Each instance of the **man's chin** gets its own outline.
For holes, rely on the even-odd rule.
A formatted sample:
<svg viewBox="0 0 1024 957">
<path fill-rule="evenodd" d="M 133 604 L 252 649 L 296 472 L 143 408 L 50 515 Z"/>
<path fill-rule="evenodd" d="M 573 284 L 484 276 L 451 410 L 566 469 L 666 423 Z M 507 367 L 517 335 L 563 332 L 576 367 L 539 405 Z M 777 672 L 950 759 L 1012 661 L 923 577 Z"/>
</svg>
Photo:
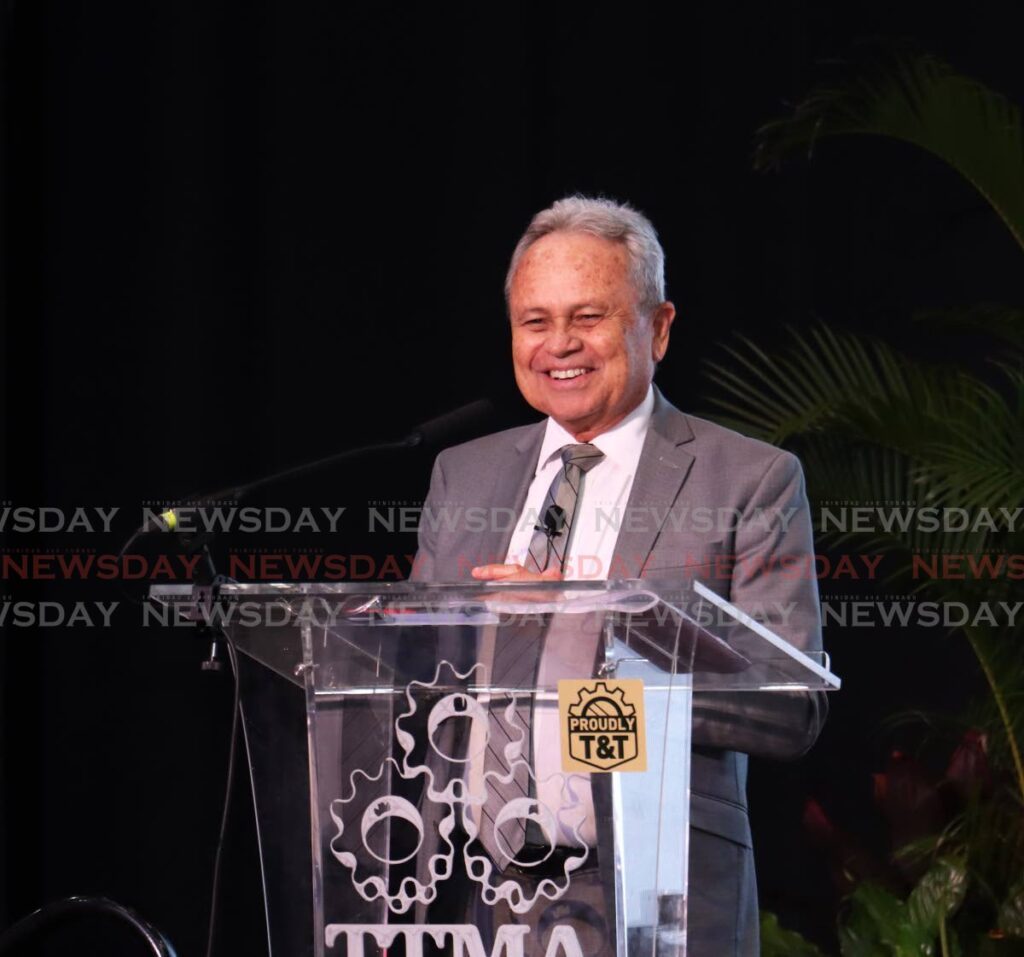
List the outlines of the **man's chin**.
<svg viewBox="0 0 1024 957">
<path fill-rule="evenodd" d="M 535 410 L 544 415 L 549 416 L 567 431 L 575 436 L 585 432 L 601 419 L 600 411 L 595 409 L 592 397 L 576 396 L 568 394 L 555 395 L 539 393 L 523 396 Z"/>
<path fill-rule="evenodd" d="M 591 430 L 598 419 L 593 410 L 568 408 L 563 407 L 553 408 L 547 414 L 572 435 L 578 436 Z"/>
</svg>

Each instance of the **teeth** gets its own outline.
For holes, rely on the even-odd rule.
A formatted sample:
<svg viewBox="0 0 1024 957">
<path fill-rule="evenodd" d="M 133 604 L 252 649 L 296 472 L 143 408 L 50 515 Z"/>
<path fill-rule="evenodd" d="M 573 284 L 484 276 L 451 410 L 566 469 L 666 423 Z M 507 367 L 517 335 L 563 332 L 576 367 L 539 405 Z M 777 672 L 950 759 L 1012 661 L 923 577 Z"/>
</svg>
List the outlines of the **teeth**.
<svg viewBox="0 0 1024 957">
<path fill-rule="evenodd" d="M 556 379 L 568 379 L 577 377 L 585 373 L 587 370 L 583 368 L 575 368 L 577 369 L 559 370 L 549 370 L 549 376 Z"/>
</svg>

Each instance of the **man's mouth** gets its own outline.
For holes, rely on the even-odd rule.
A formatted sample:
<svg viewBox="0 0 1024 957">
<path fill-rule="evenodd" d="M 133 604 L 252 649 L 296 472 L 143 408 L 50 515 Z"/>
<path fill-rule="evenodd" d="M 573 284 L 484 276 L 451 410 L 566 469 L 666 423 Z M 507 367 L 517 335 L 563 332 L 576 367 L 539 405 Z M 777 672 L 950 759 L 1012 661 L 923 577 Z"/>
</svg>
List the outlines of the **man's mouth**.
<svg viewBox="0 0 1024 957">
<path fill-rule="evenodd" d="M 548 370 L 547 375 L 551 378 L 558 380 L 564 380 L 577 378 L 588 373 L 593 370 L 583 367 L 578 367 L 569 369 L 554 369 Z"/>
</svg>

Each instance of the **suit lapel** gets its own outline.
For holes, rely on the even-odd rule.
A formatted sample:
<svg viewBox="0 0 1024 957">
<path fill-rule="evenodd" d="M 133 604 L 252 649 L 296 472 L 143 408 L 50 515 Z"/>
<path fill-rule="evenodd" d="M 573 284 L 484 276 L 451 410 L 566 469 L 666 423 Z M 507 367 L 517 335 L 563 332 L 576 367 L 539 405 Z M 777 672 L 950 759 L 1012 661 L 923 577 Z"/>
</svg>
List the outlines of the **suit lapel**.
<svg viewBox="0 0 1024 957">
<path fill-rule="evenodd" d="M 508 503 L 508 514 L 492 513 L 489 517 L 487 531 L 474 536 L 481 555 L 495 562 L 504 562 L 518 518 L 525 505 L 527 495 L 536 471 L 537 461 L 545 432 L 546 422 L 542 421 L 526 432 L 516 443 L 505 450 L 495 464 L 495 480 L 492 493 L 487 501 L 498 503 Z"/>
<path fill-rule="evenodd" d="M 639 577 L 666 520 L 688 476 L 695 456 L 684 447 L 695 438 L 685 416 L 671 405 L 655 387 L 655 404 L 621 529 L 617 538 L 611 574 L 614 578 Z"/>
</svg>

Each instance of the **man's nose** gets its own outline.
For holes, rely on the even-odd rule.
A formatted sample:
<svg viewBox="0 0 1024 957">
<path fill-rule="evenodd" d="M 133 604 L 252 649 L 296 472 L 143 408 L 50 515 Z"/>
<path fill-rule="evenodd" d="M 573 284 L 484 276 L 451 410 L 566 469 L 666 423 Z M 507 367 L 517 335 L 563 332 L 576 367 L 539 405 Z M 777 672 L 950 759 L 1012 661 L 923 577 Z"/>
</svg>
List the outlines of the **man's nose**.
<svg viewBox="0 0 1024 957">
<path fill-rule="evenodd" d="M 580 350 L 582 346 L 582 340 L 573 332 L 566 328 L 552 330 L 545 344 L 547 349 L 552 355 L 561 357 Z"/>
</svg>

